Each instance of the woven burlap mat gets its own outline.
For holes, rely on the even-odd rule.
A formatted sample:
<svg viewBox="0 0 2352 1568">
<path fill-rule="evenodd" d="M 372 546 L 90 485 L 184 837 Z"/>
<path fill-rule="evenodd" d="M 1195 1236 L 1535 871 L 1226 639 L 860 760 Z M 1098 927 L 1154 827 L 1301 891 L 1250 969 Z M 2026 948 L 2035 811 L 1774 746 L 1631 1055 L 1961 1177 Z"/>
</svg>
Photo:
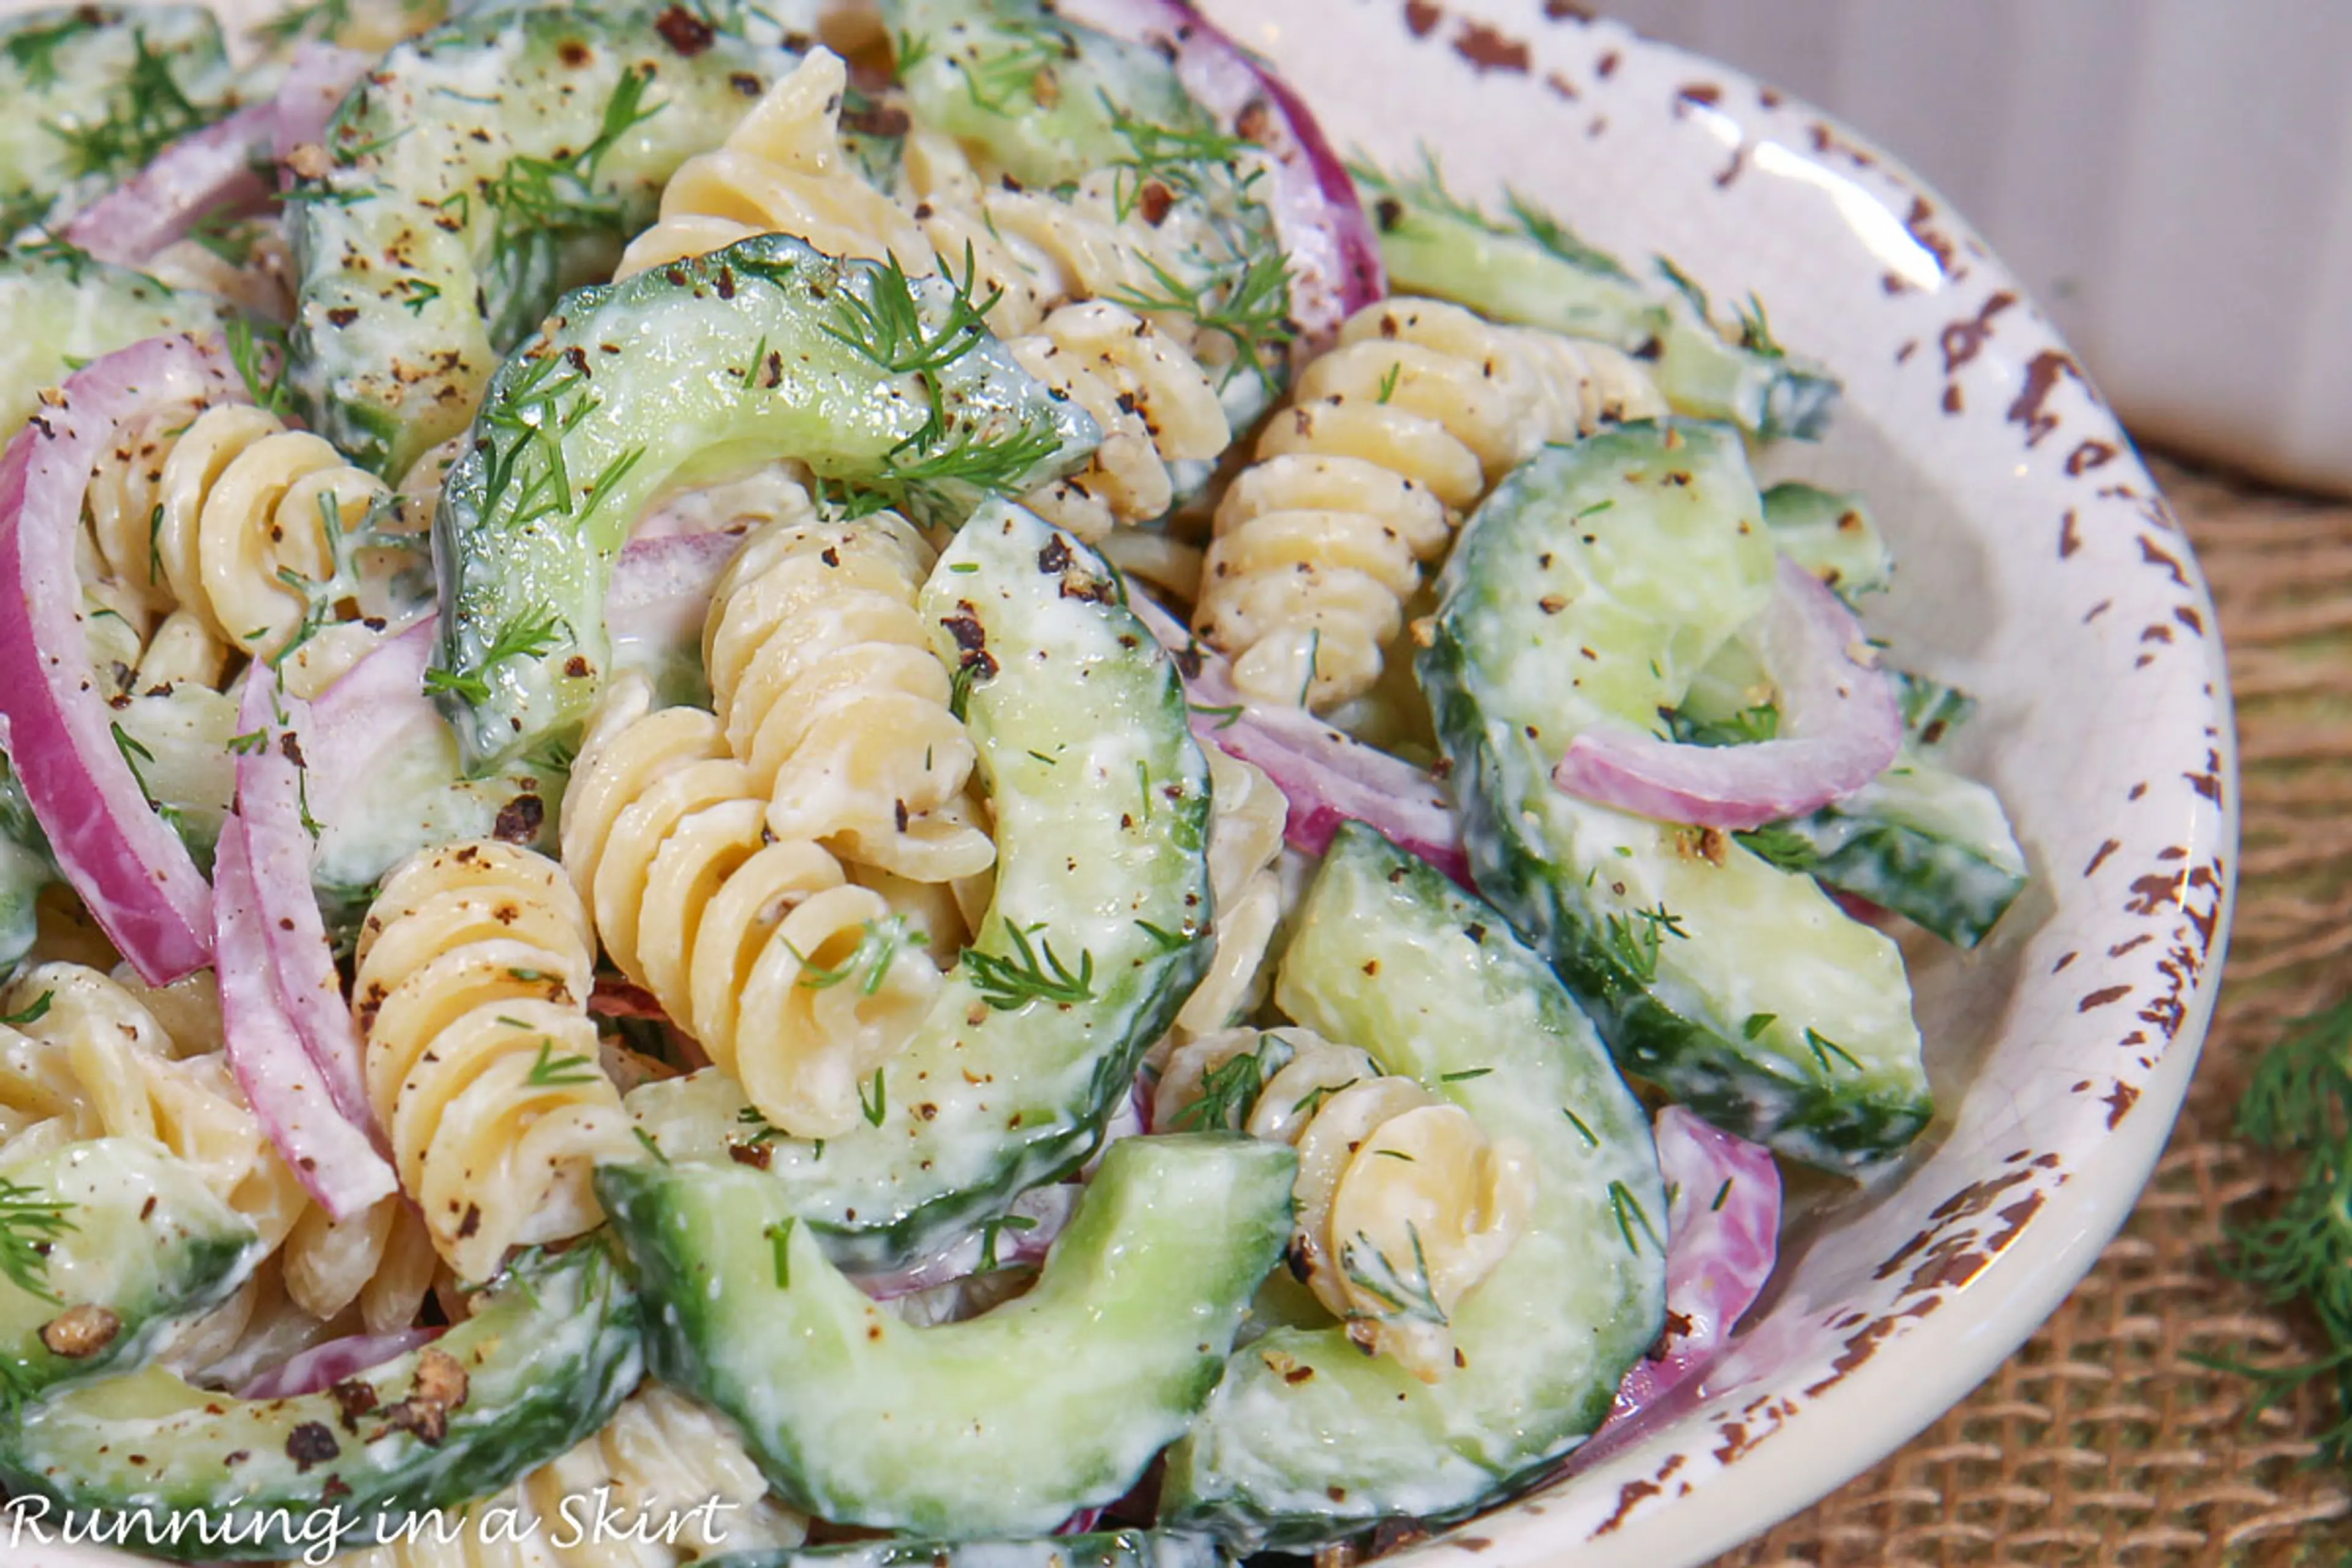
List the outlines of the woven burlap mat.
<svg viewBox="0 0 2352 1568">
<path fill-rule="evenodd" d="M 2243 762 L 2243 850 L 2235 930 L 2213 1028 L 2174 1136 L 2134 1215 L 2088 1277 L 2035 1337 L 1960 1405 L 1889 1460 L 1717 1564 L 1715 1568 L 1935 1568 L 2109 1564 L 2263 1568 L 2352 1563 L 2352 1474 L 2311 1459 L 2327 1406 L 2311 1388 L 2262 1410 L 2264 1384 L 2197 1365 L 2194 1355 L 2267 1366 L 2299 1363 L 2320 1349 L 2311 1325 L 2224 1275 L 2215 1263 L 2224 1211 L 2280 1180 L 2282 1166 L 2231 1138 L 2234 1108 L 2256 1058 L 2286 1021 L 2352 989 L 2352 507 L 2278 496 L 2162 464 L 2157 472 L 2193 538 L 2218 603 L 2236 697 Z"/>
</svg>

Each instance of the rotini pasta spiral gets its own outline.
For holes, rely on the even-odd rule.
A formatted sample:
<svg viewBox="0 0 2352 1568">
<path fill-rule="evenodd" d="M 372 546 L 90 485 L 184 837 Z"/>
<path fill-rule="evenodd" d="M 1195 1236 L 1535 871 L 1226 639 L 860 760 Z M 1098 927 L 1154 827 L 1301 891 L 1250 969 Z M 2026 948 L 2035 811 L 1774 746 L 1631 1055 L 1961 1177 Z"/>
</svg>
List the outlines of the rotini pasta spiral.
<svg viewBox="0 0 2352 1568">
<path fill-rule="evenodd" d="M 806 1537 L 806 1520 L 768 1495 L 765 1482 L 727 1418 L 661 1385 L 650 1383 L 624 1404 L 600 1433 L 444 1524 L 430 1521 L 408 1538 L 335 1558 L 343 1568 L 669 1568 L 722 1554 L 796 1546 Z M 609 1510 L 603 1531 L 591 1528 L 600 1508 Z"/>
<path fill-rule="evenodd" d="M 0 1009 L 22 1020 L 0 1026 L 0 1151 L 24 1152 L 102 1137 L 137 1136 L 155 1141 L 192 1166 L 212 1191 L 253 1223 L 266 1246 L 274 1248 L 287 1238 L 310 1200 L 268 1139 L 216 1047 L 183 1057 L 163 1026 L 127 987 L 92 967 L 51 961 L 33 966 L 0 991 Z"/>
<path fill-rule="evenodd" d="M 1605 417 L 1653 417 L 1664 408 L 1640 372 L 1616 352 L 1523 329 L 1494 327 L 1458 305 L 1397 299 L 1361 310 L 1343 326 L 1339 344 L 1302 373 L 1294 403 L 1260 437 L 1254 466 L 1236 479 L 1219 506 L 1194 624 L 1205 639 L 1234 656 L 1235 682 L 1255 698 L 1329 710 L 1371 690 L 1426 564 L 1444 552 L 1454 523 L 1498 478 L 1547 441 L 1571 437 Z"/>
<path fill-rule="evenodd" d="M 436 1251 L 466 1280 L 489 1279 L 509 1247 L 564 1239 L 593 1228 L 603 1217 L 591 1186 L 594 1162 L 634 1152 L 617 1089 L 601 1069 L 599 1040 L 584 1007 L 593 982 L 590 926 L 560 866 L 525 848 L 488 839 L 447 845 L 413 858 L 387 878 L 361 929 L 353 1007 L 365 1041 L 368 1095 L 388 1138 L 404 1188 L 417 1205 Z"/>
<path fill-rule="evenodd" d="M 886 512 L 848 525 L 772 525 L 749 540 L 719 584 L 706 628 L 705 662 L 728 744 L 749 770 L 753 789 L 768 796 L 767 826 L 779 840 L 816 840 L 841 858 L 922 883 L 974 876 L 993 862 L 993 844 L 970 819 L 961 803 L 977 755 L 950 704 L 950 677 L 929 647 L 915 601 L 932 561 L 932 550 L 905 520 Z"/>
<path fill-rule="evenodd" d="M 1104 438 L 1086 468 L 1029 494 L 1024 504 L 1090 543 L 1100 541 L 1116 526 L 1156 520 L 1169 512 L 1177 496 L 1170 463 L 1212 463 L 1232 442 L 1231 427 L 1213 384 L 1189 352 L 1128 309 L 1098 300 L 1061 306 L 1045 318 L 1035 332 L 1013 339 L 1007 345 L 1015 359 L 1054 393 L 1076 403 L 1100 425 Z"/>
<path fill-rule="evenodd" d="M 386 488 L 380 479 L 350 465 L 323 437 L 292 430 L 263 409 L 226 404 L 201 410 L 177 404 L 128 420 L 101 458 L 87 495 L 90 531 L 106 574 L 147 605 L 184 616 L 178 636 L 261 657 L 276 652 L 299 627 L 309 605 L 283 574 L 323 584 L 335 576 L 338 565 L 324 521 L 331 510 L 340 530 L 355 531 Z M 191 668 L 196 660 L 183 648 L 172 657 Z M 151 647 L 160 646 L 174 623 L 168 619 Z"/>
<path fill-rule="evenodd" d="M 939 969 L 909 938 L 881 893 L 849 882 L 837 858 L 811 838 L 775 837 L 764 823 L 770 805 L 749 769 L 731 755 L 719 719 L 697 708 L 653 709 L 648 687 L 635 678 L 616 681 L 603 701 L 568 784 L 562 819 L 562 857 L 613 961 L 693 1033 L 715 1064 L 733 1075 L 769 1121 L 798 1136 L 822 1137 L 845 1131 L 859 1119 L 859 1087 L 907 1038 L 942 982 Z"/>
<path fill-rule="evenodd" d="M 779 232 L 800 237 L 824 255 L 885 259 L 894 255 L 907 273 L 919 277 L 936 269 L 931 248 L 921 231 L 892 200 L 876 189 L 848 163 L 838 140 L 838 119 L 847 82 L 841 58 L 822 47 L 811 50 L 796 68 L 773 84 L 718 149 L 687 161 L 665 186 L 657 223 L 629 244 L 615 274 L 624 278 L 691 256 L 706 254 L 755 234 Z"/>
<path fill-rule="evenodd" d="M 1214 953 L 1208 972 L 1177 1015 L 1175 1031 L 1180 1041 L 1222 1029 L 1250 1008 L 1259 997 L 1265 954 L 1281 914 L 1280 883 L 1273 867 L 1283 847 L 1288 802 L 1264 772 L 1210 743 L 1202 747 L 1211 772 L 1213 810 L 1208 851 L 1214 922 Z"/>
<path fill-rule="evenodd" d="M 1531 1153 L 1514 1139 L 1490 1140 L 1469 1113 L 1405 1077 L 1383 1074 L 1367 1053 L 1297 1027 L 1262 1033 L 1245 1027 L 1203 1037 L 1172 1055 L 1160 1087 L 1157 1119 L 1173 1124 L 1244 1056 L 1254 1100 L 1243 1126 L 1254 1136 L 1291 1143 L 1299 1152 L 1291 1266 L 1367 1353 L 1388 1353 L 1423 1382 L 1438 1382 L 1456 1366 L 1449 1317 L 1459 1301 L 1499 1264 L 1529 1221 L 1536 1182 Z"/>
</svg>

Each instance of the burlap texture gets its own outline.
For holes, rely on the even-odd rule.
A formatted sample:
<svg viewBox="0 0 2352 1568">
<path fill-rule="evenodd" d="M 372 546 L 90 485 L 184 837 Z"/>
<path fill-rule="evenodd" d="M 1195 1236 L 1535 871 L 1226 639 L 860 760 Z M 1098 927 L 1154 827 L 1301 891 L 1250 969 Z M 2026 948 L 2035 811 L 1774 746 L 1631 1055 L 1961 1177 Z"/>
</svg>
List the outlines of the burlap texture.
<svg viewBox="0 0 2352 1568">
<path fill-rule="evenodd" d="M 2216 1266 L 2224 1211 L 2281 1179 L 2281 1165 L 2231 1138 L 2234 1108 L 2255 1060 L 2286 1021 L 2352 989 L 2352 506 L 2283 498 L 2162 464 L 2158 473 L 2197 546 L 2218 604 L 2236 697 L 2243 760 L 2242 874 L 2236 924 L 2213 1031 L 2169 1147 L 2126 1226 L 2054 1317 L 1968 1400 L 1889 1460 L 1717 1564 L 1714 1568 L 1990 1568 L 2130 1564 L 2137 1568 L 2267 1568 L 2352 1563 L 2352 1474 L 2311 1460 L 2327 1405 L 2309 1388 L 2257 1414 L 2266 1385 L 2196 1364 L 2194 1355 L 2267 1366 L 2304 1363 L 2322 1349 L 2311 1324 L 2229 1278 Z"/>
</svg>

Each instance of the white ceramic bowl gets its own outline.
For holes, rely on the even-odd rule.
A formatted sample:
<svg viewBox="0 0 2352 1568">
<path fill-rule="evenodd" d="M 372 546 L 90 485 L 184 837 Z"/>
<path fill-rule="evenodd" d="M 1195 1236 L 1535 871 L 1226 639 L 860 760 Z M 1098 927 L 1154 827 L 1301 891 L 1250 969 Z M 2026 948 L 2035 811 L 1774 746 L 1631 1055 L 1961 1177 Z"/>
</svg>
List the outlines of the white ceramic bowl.
<svg viewBox="0 0 2352 1568">
<path fill-rule="evenodd" d="M 2126 1214 L 2170 1127 L 2209 1019 L 2231 906 L 2236 834 L 2235 758 L 2218 631 L 2193 560 L 2147 473 L 2049 325 L 1943 202 L 1841 126 L 1723 68 L 1532 0 L 1209 0 L 1208 11 L 1288 72 L 1338 142 L 1396 164 L 1430 143 L 1465 192 L 1488 196 L 1507 181 L 1629 258 L 1666 251 L 1720 299 L 1759 293 L 1781 338 L 1843 376 L 1848 398 L 1826 443 L 1772 456 L 1774 468 L 1867 491 L 1900 549 L 1899 587 L 1870 617 L 1911 663 L 1965 685 L 1983 700 L 1961 761 L 2000 786 L 2037 874 L 2034 886 L 1979 953 L 1914 947 L 1918 1008 L 1942 1111 L 1913 1158 L 1864 1190 L 1817 1197 L 1748 1332 L 1692 1396 L 1612 1442 L 1559 1482 L 1412 1551 L 1415 1563 L 1664 1568 L 1697 1563 L 1805 1505 L 1900 1445 L 1996 1367 L 2064 1296 Z M 38 1568 L 128 1563 L 122 1556 L 11 1543 L 0 1530 L 0 1561 Z"/>
<path fill-rule="evenodd" d="M 1208 0 L 1204 9 L 1287 72 L 1338 143 L 1398 166 L 1429 144 L 1460 191 L 1483 199 L 1511 184 L 1627 258 L 1665 252 L 1721 300 L 1759 295 L 1780 340 L 1832 367 L 1847 395 L 1826 442 L 1769 456 L 1774 472 L 1864 489 L 1895 538 L 1898 586 L 1865 616 L 1904 658 L 1980 697 L 1961 761 L 2000 789 L 2037 879 L 1993 938 L 1973 956 L 1926 943 L 1909 948 L 1940 1114 L 1903 1167 L 1811 1213 L 1746 1334 L 1693 1397 L 1558 1483 L 1413 1551 L 1416 1563 L 1683 1568 L 1754 1535 L 1891 1452 L 1990 1373 L 2061 1300 L 2127 1214 L 2172 1124 L 2210 1013 L 2232 898 L 2237 825 L 2233 734 L 2214 613 L 2185 541 L 2131 447 L 2043 316 L 1942 199 L 1843 126 L 1729 69 L 1546 0 Z"/>
</svg>

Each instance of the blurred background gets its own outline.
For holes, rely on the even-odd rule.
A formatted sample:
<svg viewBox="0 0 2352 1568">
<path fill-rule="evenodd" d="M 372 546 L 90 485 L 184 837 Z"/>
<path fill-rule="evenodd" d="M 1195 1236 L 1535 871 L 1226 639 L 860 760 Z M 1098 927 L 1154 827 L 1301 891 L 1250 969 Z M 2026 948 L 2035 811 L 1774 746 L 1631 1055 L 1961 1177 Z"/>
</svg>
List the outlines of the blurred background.
<svg viewBox="0 0 2352 1568">
<path fill-rule="evenodd" d="M 1650 36 L 1714 56 L 1835 112 L 1916 169 L 1978 226 L 2052 315 L 2141 440 L 2284 483 L 2352 495 L 2352 3 L 2335 0 L 1598 0 L 1597 6 Z"/>
</svg>

